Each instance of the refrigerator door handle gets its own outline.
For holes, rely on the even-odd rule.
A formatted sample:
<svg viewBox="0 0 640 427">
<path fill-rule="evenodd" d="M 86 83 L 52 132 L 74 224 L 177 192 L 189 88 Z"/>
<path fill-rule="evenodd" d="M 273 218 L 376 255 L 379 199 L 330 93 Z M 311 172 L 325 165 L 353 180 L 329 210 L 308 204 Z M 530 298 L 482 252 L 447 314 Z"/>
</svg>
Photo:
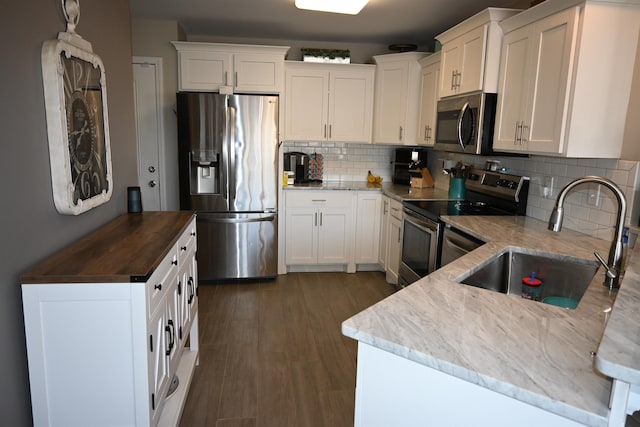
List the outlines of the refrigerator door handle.
<svg viewBox="0 0 640 427">
<path fill-rule="evenodd" d="M 228 142 L 229 135 L 228 137 L 229 121 L 227 103 L 228 96 L 225 96 L 224 106 L 225 104 L 224 113 L 224 117 L 223 117 L 225 124 L 222 137 L 222 172 L 222 185 L 221 192 L 224 199 L 227 203 L 226 204 L 226 208 L 229 209 L 228 197 L 229 193 L 229 163 L 228 159 L 229 157 Z"/>
<path fill-rule="evenodd" d="M 236 108 L 232 106 L 228 106 L 229 116 L 228 127 L 229 135 L 228 141 L 229 147 L 228 149 L 229 153 L 229 173 L 229 194 L 230 204 L 232 201 L 235 205 L 236 193 L 236 183 L 235 179 L 236 169 L 236 154 L 235 150 L 236 134 Z"/>
<path fill-rule="evenodd" d="M 242 223 L 263 222 L 267 222 L 275 220 L 277 214 L 270 214 L 268 215 L 264 215 L 253 217 L 245 217 L 227 216 L 217 217 L 205 216 L 207 217 L 198 216 L 198 221 L 202 222 L 213 223 Z"/>
</svg>

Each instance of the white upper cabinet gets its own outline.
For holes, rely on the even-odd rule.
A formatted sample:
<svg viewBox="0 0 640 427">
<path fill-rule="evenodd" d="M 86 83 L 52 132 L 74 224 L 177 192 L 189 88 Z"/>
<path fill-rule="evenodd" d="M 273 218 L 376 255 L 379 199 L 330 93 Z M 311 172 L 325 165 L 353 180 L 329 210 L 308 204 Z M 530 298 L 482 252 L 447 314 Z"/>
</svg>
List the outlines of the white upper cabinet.
<svg viewBox="0 0 640 427">
<path fill-rule="evenodd" d="M 640 30 L 640 4 L 624 5 L 602 2 L 545 2 L 501 23 L 505 31 L 501 59 L 496 121 L 493 148 L 498 151 L 517 152 L 572 157 L 619 158 L 622 149 L 625 123 Z"/>
<path fill-rule="evenodd" d="M 513 9 L 488 8 L 466 20 L 436 37 L 442 44 L 441 69 L 439 92 L 440 98 L 479 90 L 495 94 L 497 87 L 502 30 L 497 23 L 521 11 Z"/>
<path fill-rule="evenodd" d="M 284 69 L 284 57 L 290 47 L 276 46 L 244 45 L 189 42 L 172 42 L 178 52 L 178 91 L 211 91 L 253 93 L 282 93 Z"/>
<path fill-rule="evenodd" d="M 421 66 L 418 61 L 428 55 L 428 53 L 418 52 L 401 53 L 373 56 L 376 64 L 373 143 L 400 144 L 414 145 L 417 139 L 418 120 L 420 97 L 419 91 Z"/>
<path fill-rule="evenodd" d="M 437 110 L 440 64 L 440 51 L 420 60 L 421 69 L 420 80 L 420 101 L 419 118 L 416 143 L 420 145 L 430 146 L 434 146 L 436 116 Z"/>
<path fill-rule="evenodd" d="M 370 143 L 372 130 L 373 96 L 375 66 L 358 64 L 329 64 L 307 63 L 296 61 L 287 61 L 285 65 L 285 88 L 284 119 L 285 139 L 299 141 L 328 141 Z"/>
</svg>

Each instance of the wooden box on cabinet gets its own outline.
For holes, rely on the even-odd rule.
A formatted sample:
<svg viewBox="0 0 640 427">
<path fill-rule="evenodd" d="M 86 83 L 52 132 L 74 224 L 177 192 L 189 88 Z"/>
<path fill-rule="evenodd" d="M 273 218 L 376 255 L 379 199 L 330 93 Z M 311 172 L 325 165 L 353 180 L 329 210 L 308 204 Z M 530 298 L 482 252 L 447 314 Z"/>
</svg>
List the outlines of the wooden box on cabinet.
<svg viewBox="0 0 640 427">
<path fill-rule="evenodd" d="M 284 57 L 289 48 L 285 46 L 272 46 L 228 44 L 193 42 L 177 42 L 172 42 L 178 52 L 178 91 L 234 91 L 246 93 L 265 93 L 276 94 L 282 92 L 284 72 Z"/>
<path fill-rule="evenodd" d="M 195 217 L 190 212 L 146 212 L 141 214 L 123 215 L 53 256 L 21 277 L 26 339 L 34 425 L 149 426 L 178 424 L 198 357 L 197 285 Z M 179 386 L 168 399 L 167 392 L 174 374 L 179 377 Z"/>
</svg>

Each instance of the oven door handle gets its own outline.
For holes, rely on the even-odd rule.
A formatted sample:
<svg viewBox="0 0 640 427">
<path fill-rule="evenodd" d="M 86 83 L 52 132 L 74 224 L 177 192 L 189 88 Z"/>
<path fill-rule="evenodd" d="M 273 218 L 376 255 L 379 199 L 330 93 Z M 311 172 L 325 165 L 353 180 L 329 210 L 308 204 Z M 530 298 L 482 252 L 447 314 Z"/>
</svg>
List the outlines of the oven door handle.
<svg viewBox="0 0 640 427">
<path fill-rule="evenodd" d="M 465 102 L 460 111 L 457 123 L 457 136 L 458 142 L 463 152 L 465 151 L 465 143 L 462 139 L 462 128 L 464 117 L 468 110 L 470 106 L 469 101 Z"/>
<path fill-rule="evenodd" d="M 429 233 L 429 234 L 434 235 L 437 233 L 438 224 L 433 221 L 433 226 L 429 223 L 409 214 L 405 210 L 405 220 L 410 222 L 418 228 Z"/>
</svg>

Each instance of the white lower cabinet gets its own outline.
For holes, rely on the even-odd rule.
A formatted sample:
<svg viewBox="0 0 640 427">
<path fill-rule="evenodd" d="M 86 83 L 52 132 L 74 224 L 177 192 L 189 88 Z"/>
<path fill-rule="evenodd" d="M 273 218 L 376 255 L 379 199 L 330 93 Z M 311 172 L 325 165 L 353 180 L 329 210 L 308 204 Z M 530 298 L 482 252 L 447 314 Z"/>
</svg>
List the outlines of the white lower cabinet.
<svg viewBox="0 0 640 427">
<path fill-rule="evenodd" d="M 176 243 L 150 250 L 152 263 L 158 262 L 156 255 L 165 254 L 158 265 L 147 266 L 152 273 L 148 277 L 131 275 L 129 281 L 116 280 L 123 271 L 134 271 L 135 257 L 141 255 L 132 251 L 138 227 L 130 225 L 140 218 L 127 218 L 119 224 L 132 230 L 125 233 L 111 230 L 111 235 L 128 235 L 122 245 L 114 245 L 126 253 L 120 262 L 110 267 L 101 262 L 93 278 L 68 275 L 63 281 L 51 274 L 49 283 L 46 274 L 38 276 L 26 274 L 21 280 L 34 426 L 174 426 L 178 424 L 198 357 L 197 284 L 196 238 L 195 217 L 185 212 L 181 218 L 192 218 L 180 232 L 165 238 Z M 85 238 L 80 248 L 108 260 L 111 249 L 97 244 L 95 250 Z M 157 234 L 157 221 L 148 232 L 149 242 L 138 246 L 143 252 Z M 167 396 L 174 374 L 179 378 L 179 386 L 171 396 Z M 159 218 L 166 218 L 165 212 L 154 214 Z M 106 272 L 111 267 L 115 270 L 112 275 Z M 106 237 L 103 241 L 116 238 Z"/>
<path fill-rule="evenodd" d="M 350 191 L 295 190 L 286 193 L 285 228 L 286 243 L 285 256 L 287 265 L 342 264 L 352 264 L 352 245 L 354 200 Z"/>
<path fill-rule="evenodd" d="M 358 191 L 357 196 L 356 229 L 355 240 L 355 264 L 377 264 L 379 260 L 380 234 L 381 226 L 381 210 L 382 196 L 380 193 L 371 191 Z"/>
<path fill-rule="evenodd" d="M 381 214 L 380 237 L 379 252 L 378 263 L 382 269 L 386 270 L 387 266 L 388 252 L 388 233 L 390 213 L 389 214 L 390 202 L 390 197 L 382 195 L 381 204 Z"/>
<path fill-rule="evenodd" d="M 387 248 L 386 271 L 386 279 L 388 283 L 397 284 L 398 280 L 401 253 L 402 235 L 402 203 L 396 200 L 390 199 L 389 208 L 389 220 L 387 232 Z"/>
<path fill-rule="evenodd" d="M 354 427 L 419 426 L 465 426 L 576 427 L 584 425 L 577 422 L 508 396 L 448 374 L 362 342 L 358 342 L 358 351 Z M 403 399 L 390 399 L 389 396 L 403 396 Z"/>
</svg>

